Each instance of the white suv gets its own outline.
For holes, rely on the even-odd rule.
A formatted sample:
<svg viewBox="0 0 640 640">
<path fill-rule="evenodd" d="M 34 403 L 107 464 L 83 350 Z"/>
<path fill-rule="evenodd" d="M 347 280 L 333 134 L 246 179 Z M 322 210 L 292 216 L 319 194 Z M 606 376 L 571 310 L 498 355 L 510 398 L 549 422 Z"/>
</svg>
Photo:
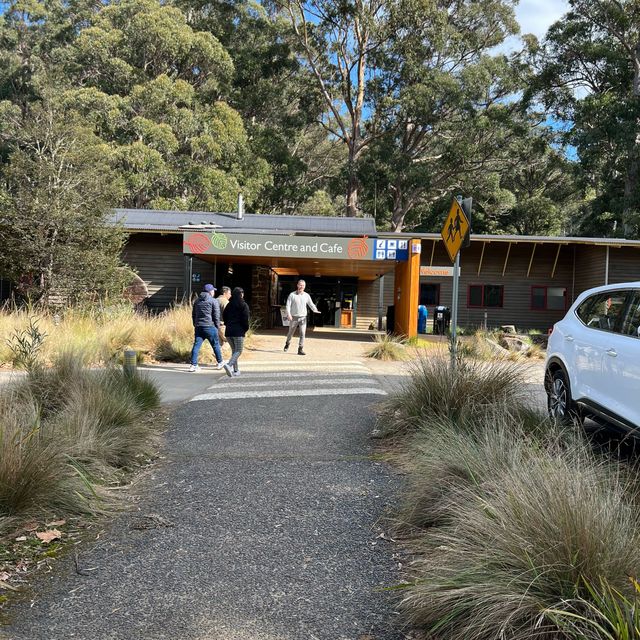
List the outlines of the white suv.
<svg viewBox="0 0 640 640">
<path fill-rule="evenodd" d="M 581 293 L 562 321 L 555 324 L 549 340 L 546 364 L 545 386 L 550 415 L 564 422 L 593 417 L 627 430 L 640 430 L 640 281 L 595 288 Z"/>
</svg>

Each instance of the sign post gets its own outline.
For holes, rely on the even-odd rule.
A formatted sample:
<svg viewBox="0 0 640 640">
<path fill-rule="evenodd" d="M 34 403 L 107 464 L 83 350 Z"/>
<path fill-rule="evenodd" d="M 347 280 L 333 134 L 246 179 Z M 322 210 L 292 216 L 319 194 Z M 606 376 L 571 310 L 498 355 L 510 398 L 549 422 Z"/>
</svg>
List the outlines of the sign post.
<svg viewBox="0 0 640 640">
<path fill-rule="evenodd" d="M 469 218 L 471 210 L 471 199 L 462 200 L 462 196 L 458 196 L 453 201 L 448 215 L 441 232 L 445 247 L 454 266 L 453 273 L 453 284 L 451 318 L 451 366 L 455 369 L 457 352 L 457 324 L 459 289 L 460 259 L 460 248 L 469 242 L 470 225 Z"/>
</svg>

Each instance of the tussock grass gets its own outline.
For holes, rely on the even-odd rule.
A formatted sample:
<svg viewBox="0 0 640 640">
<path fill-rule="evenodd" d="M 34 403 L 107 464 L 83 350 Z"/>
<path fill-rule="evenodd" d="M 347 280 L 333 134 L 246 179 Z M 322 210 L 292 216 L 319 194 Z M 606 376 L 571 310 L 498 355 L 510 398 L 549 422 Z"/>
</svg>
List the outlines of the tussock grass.
<svg viewBox="0 0 640 640">
<path fill-rule="evenodd" d="M 418 579 L 405 596 L 402 605 L 410 620 L 438 638 L 450 640 L 487 640 L 505 638 L 518 640 L 562 638 L 562 633 L 548 612 L 577 597 L 590 598 L 583 581 L 595 583 L 602 579 L 623 593 L 629 591 L 629 577 L 640 573 L 640 519 L 635 502 L 635 488 L 616 465 L 593 456 L 586 448 L 571 447 L 555 453 L 546 452 L 498 473 L 479 490 L 475 487 L 459 489 L 450 502 L 447 523 L 429 530 L 416 544 L 423 554 L 416 568 Z"/>
<path fill-rule="evenodd" d="M 55 313 L 36 313 L 31 310 L 0 311 L 0 335 L 11 336 L 26 329 L 34 318 L 40 330 L 47 335 L 42 349 L 41 360 L 43 364 L 54 364 L 65 352 L 81 353 L 86 364 L 102 364 L 117 362 L 125 348 L 131 348 L 147 357 L 155 360 L 184 362 L 188 359 L 193 342 L 193 329 L 190 305 L 178 305 L 163 313 L 156 315 L 137 314 L 128 307 L 77 309 L 65 309 Z M 0 344 L 0 364 L 11 365 L 15 356 L 4 339 Z M 201 352 L 201 361 L 212 363 L 215 359 L 210 349 L 204 347 Z"/>
<path fill-rule="evenodd" d="M 639 592 L 636 581 L 640 573 L 640 499 L 637 468 L 594 451 L 579 431 L 562 427 L 529 406 L 523 388 L 526 371 L 522 365 L 505 360 L 490 363 L 462 358 L 453 371 L 442 358 L 420 359 L 404 389 L 386 402 L 379 419 L 381 429 L 392 436 L 393 451 L 407 472 L 406 488 L 398 509 L 396 529 L 410 543 L 415 560 L 407 583 L 399 592 L 405 618 L 433 640 L 547 640 L 600 639 L 623 640 L 640 638 Z"/>
<path fill-rule="evenodd" d="M 124 471 L 144 462 L 152 452 L 154 431 L 144 414 L 159 405 L 159 392 L 151 381 L 139 375 L 126 374 L 121 369 L 88 370 L 84 365 L 82 355 L 75 353 L 62 353 L 52 368 L 33 367 L 25 378 L 0 391 L 0 531 L 10 523 L 10 518 L 41 512 L 96 514 L 113 505 L 113 496 L 104 489 L 121 481 Z"/>
<path fill-rule="evenodd" d="M 489 407 L 508 404 L 517 405 L 523 403 L 525 395 L 523 389 L 525 373 L 521 365 L 507 361 L 484 362 L 461 358 L 453 370 L 448 357 L 442 356 L 428 357 L 422 356 L 411 363 L 411 377 L 402 390 L 383 403 L 379 419 L 380 430 L 388 436 L 397 435 L 417 430 L 421 423 L 439 417 L 458 418 L 470 413 L 477 414 Z"/>
<path fill-rule="evenodd" d="M 10 524 L 10 516 L 34 514 L 44 509 L 81 513 L 97 510 L 97 505 L 91 506 L 97 496 L 96 492 L 83 475 L 79 466 L 61 447 L 53 432 L 41 422 L 37 404 L 6 393 L 0 400 L 0 532 L 4 524 Z"/>
<path fill-rule="evenodd" d="M 400 338 L 386 334 L 376 334 L 373 339 L 374 345 L 365 351 L 365 356 L 371 358 L 386 361 L 394 361 L 403 360 L 407 357 L 405 348 L 403 342 Z"/>
<path fill-rule="evenodd" d="M 525 466 L 542 451 L 558 451 L 579 441 L 573 433 L 555 424 L 544 414 L 529 410 L 499 405 L 489 407 L 477 416 L 469 413 L 455 420 L 445 416 L 436 417 L 422 423 L 406 444 L 411 471 L 398 517 L 397 530 L 411 533 L 415 528 L 422 529 L 443 523 L 461 488 L 482 488 L 485 483 L 512 468 Z"/>
<path fill-rule="evenodd" d="M 102 477 L 108 476 L 109 467 L 113 470 L 132 468 L 140 459 L 151 455 L 150 446 L 151 442 L 149 425 L 143 420 L 145 412 L 158 406 L 159 394 L 154 385 L 140 375 L 130 376 L 117 369 L 92 372 L 72 388 L 63 408 L 55 420 L 56 430 L 66 439 L 66 447 L 70 454 L 90 469 L 98 469 Z"/>
</svg>

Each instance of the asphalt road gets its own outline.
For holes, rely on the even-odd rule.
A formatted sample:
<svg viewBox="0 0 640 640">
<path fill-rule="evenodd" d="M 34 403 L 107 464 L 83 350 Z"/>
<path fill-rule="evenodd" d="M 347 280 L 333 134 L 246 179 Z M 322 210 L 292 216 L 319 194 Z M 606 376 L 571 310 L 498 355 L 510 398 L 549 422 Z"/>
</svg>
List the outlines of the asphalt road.
<svg viewBox="0 0 640 640">
<path fill-rule="evenodd" d="M 118 517 L 100 539 L 82 547 L 77 564 L 68 556 L 53 573 L 39 580 L 32 597 L 9 610 L 12 624 L 0 632 L 0 637 L 13 640 L 65 640 L 71 638 L 106 640 L 397 640 L 406 636 L 395 626 L 394 591 L 386 590 L 400 580 L 396 545 L 384 539 L 385 515 L 399 492 L 400 480 L 388 466 L 372 459 L 373 406 L 385 393 L 367 369 L 358 363 L 310 363 L 291 360 L 292 364 L 254 365 L 239 378 L 211 376 L 211 385 L 175 411 L 166 438 L 165 457 L 144 480 L 137 508 Z M 284 394 L 296 390 L 302 397 Z"/>
</svg>

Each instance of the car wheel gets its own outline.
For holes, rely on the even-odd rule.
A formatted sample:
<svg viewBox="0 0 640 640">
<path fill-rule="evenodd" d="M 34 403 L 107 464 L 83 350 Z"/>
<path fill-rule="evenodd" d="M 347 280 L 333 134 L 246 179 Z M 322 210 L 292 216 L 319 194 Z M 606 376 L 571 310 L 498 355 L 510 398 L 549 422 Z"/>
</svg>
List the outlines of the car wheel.
<svg viewBox="0 0 640 640">
<path fill-rule="evenodd" d="M 560 369 L 550 374 L 550 380 L 547 386 L 547 401 L 549 415 L 554 419 L 563 424 L 570 424 L 575 423 L 582 424 L 583 421 L 580 412 L 571 396 L 570 386 L 565 373 Z"/>
</svg>

